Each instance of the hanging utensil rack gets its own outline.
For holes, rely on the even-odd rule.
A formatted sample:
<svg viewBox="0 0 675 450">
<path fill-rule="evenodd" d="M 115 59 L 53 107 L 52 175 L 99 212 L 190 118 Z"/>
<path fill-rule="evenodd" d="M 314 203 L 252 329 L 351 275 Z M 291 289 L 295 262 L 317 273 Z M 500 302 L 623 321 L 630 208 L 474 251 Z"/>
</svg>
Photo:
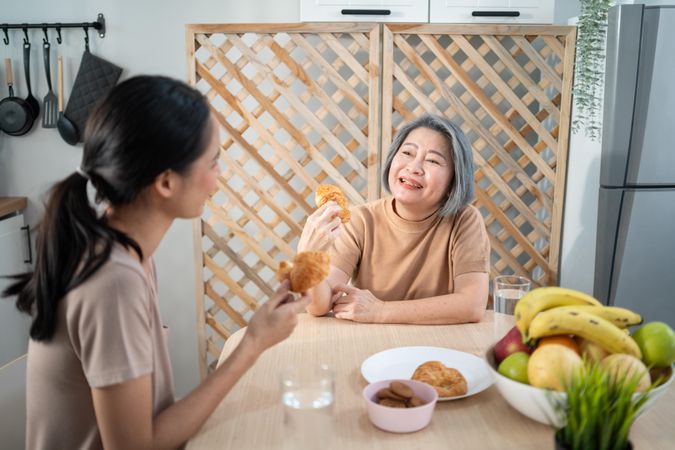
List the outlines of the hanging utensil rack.
<svg viewBox="0 0 675 450">
<path fill-rule="evenodd" d="M 3 41 L 6 46 L 10 43 L 8 30 L 15 29 L 23 30 L 24 34 L 27 35 L 27 29 L 41 29 L 46 33 L 46 29 L 55 29 L 57 33 L 57 40 L 58 44 L 62 44 L 61 30 L 67 28 L 84 28 L 86 32 L 90 28 L 97 30 L 99 37 L 104 39 L 106 30 L 105 23 L 105 19 L 103 14 L 98 14 L 96 21 L 92 22 L 64 23 L 32 23 L 10 24 L 6 23 L 0 24 L 0 28 L 4 34 Z"/>
</svg>

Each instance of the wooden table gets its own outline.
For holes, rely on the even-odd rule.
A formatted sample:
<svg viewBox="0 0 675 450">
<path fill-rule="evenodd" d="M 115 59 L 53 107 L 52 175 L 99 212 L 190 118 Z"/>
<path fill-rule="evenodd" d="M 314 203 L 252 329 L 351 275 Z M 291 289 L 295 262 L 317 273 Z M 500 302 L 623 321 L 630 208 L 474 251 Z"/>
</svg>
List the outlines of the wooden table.
<svg viewBox="0 0 675 450">
<path fill-rule="evenodd" d="M 361 392 L 367 383 L 360 373 L 360 365 L 370 355 L 389 348 L 415 345 L 447 347 L 482 356 L 485 349 L 505 333 L 513 323 L 513 317 L 487 311 L 483 320 L 476 324 L 437 326 L 362 324 L 325 317 L 317 318 L 302 313 L 295 331 L 287 340 L 268 350 L 222 402 L 201 430 L 188 444 L 188 450 L 224 448 L 242 450 L 284 448 L 299 448 L 296 443 L 289 446 L 290 438 L 284 430 L 280 400 L 279 373 L 281 368 L 290 364 L 309 364 L 325 363 L 336 371 L 335 427 L 331 436 L 326 436 L 322 449 L 366 449 L 370 450 L 421 449 L 553 449 L 553 429 L 522 415 L 508 405 L 494 385 L 479 394 L 462 399 L 437 403 L 431 424 L 423 430 L 409 434 L 387 433 L 376 428 L 369 422 Z M 635 449 L 675 449 L 675 390 L 672 386 L 652 409 L 637 420 L 632 428 L 631 438 Z M 231 352 L 244 334 L 241 329 L 226 342 L 221 361 Z"/>
</svg>

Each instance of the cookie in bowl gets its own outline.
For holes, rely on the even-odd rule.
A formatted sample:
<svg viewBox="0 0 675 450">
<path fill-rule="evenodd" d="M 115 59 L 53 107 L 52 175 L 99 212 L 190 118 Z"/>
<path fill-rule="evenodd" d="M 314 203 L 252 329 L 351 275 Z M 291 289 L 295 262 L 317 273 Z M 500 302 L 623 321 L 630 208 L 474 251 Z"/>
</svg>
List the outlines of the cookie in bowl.
<svg viewBox="0 0 675 450">
<path fill-rule="evenodd" d="M 400 380 L 385 380 L 374 382 L 366 386 L 362 393 L 366 403 L 367 413 L 370 420 L 375 426 L 385 431 L 400 433 L 408 433 L 420 430 L 429 425 L 439 395 L 432 386 L 419 381 L 398 379 Z"/>
</svg>

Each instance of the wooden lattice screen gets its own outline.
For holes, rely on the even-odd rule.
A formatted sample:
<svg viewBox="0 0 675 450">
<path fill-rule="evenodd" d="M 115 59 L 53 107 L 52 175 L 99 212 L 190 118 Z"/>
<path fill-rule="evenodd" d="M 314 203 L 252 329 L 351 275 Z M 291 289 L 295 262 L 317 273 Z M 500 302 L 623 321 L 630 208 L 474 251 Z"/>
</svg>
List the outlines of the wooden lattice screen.
<svg viewBox="0 0 675 450">
<path fill-rule="evenodd" d="M 568 143 L 575 32 L 573 27 L 527 26 L 322 24 L 241 25 L 189 25 L 186 32 L 190 81 L 207 96 L 221 128 L 221 176 L 218 190 L 208 203 L 201 221 L 196 222 L 199 324 L 202 376 L 217 360 L 225 338 L 246 324 L 256 307 L 273 293 L 277 262 L 292 257 L 306 216 L 313 210 L 313 190 L 322 182 L 338 183 L 354 205 L 380 196 L 380 168 L 394 132 L 401 124 L 425 112 L 443 114 L 462 126 L 472 142 L 476 164 L 477 205 L 485 218 L 492 244 L 492 274 L 524 273 L 541 286 L 557 282 L 566 160 Z"/>
</svg>

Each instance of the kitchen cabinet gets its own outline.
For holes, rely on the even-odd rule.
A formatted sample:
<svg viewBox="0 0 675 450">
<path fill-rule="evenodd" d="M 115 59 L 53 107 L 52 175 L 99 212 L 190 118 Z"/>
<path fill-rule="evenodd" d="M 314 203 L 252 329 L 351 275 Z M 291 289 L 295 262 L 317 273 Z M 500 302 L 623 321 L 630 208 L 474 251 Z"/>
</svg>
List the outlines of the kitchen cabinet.
<svg viewBox="0 0 675 450">
<path fill-rule="evenodd" d="M 497 23 L 514 24 L 518 23 L 527 24 L 552 24 L 554 15 L 554 0 L 430 0 L 429 13 L 431 23 Z"/>
<path fill-rule="evenodd" d="M 29 255 L 27 230 L 24 224 L 24 218 L 22 214 L 16 214 L 0 220 L 0 274 L 0 291 L 10 284 L 10 280 L 1 277 L 29 271 Z M 16 308 L 12 299 L 1 298 L 0 303 L 0 367 L 24 354 L 27 349 L 29 322 L 29 316 L 19 312 Z"/>
<path fill-rule="evenodd" d="M 403 22 L 423 23 L 429 21 L 429 0 L 305 0 L 301 0 L 300 5 L 301 9 L 300 14 L 301 21 L 308 22 Z"/>
<path fill-rule="evenodd" d="M 554 16 L 554 0 L 380 0 L 300 0 L 300 16 L 302 22 L 374 22 L 397 23 L 487 23 L 523 24 L 552 24 Z"/>
<path fill-rule="evenodd" d="M 1 448 L 18 449 L 25 447 L 26 397 L 26 355 L 30 322 L 29 316 L 16 310 L 13 299 L 0 298 L 0 417 Z M 11 282 L 2 276 L 26 272 L 30 267 L 30 242 L 27 228 L 24 223 L 24 217 L 21 212 L 26 206 L 26 198 L 0 198 L 0 292 Z"/>
</svg>

